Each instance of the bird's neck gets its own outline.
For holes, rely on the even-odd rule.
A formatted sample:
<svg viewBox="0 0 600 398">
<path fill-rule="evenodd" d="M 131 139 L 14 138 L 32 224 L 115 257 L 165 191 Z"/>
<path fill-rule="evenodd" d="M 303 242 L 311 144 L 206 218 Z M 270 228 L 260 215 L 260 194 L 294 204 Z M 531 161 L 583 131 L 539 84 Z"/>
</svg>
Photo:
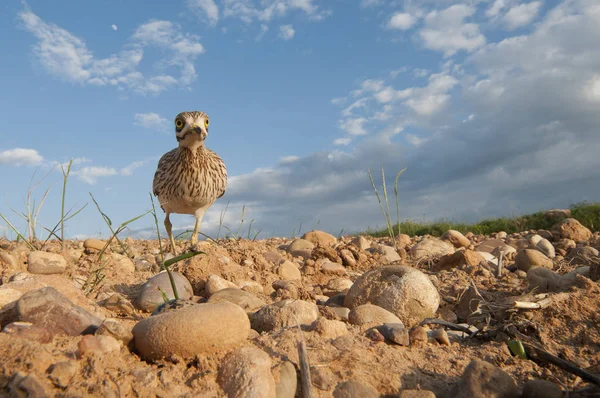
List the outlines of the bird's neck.
<svg viewBox="0 0 600 398">
<path fill-rule="evenodd" d="M 194 144 L 190 146 L 186 146 L 180 145 L 179 148 L 180 153 L 184 155 L 196 155 L 203 154 L 205 151 L 205 147 L 203 142 L 199 142 L 201 143 L 194 143 Z"/>
</svg>

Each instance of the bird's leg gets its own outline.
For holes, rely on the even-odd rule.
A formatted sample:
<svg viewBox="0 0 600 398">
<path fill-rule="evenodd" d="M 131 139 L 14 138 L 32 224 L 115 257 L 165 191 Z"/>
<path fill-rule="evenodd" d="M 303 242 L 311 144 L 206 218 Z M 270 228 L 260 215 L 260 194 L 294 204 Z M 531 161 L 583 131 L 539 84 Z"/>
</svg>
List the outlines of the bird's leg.
<svg viewBox="0 0 600 398">
<path fill-rule="evenodd" d="M 203 220 L 204 211 L 199 211 L 195 214 L 196 220 L 195 225 L 191 238 L 190 242 L 192 246 L 196 245 L 198 242 L 198 235 L 202 218 Z"/>
<path fill-rule="evenodd" d="M 169 217 L 169 213 L 167 213 L 165 219 L 164 223 L 167 234 L 168 234 L 171 246 L 171 250 L 174 256 L 175 254 L 176 256 L 176 248 L 174 239 L 172 233 L 172 224 L 170 221 Z"/>
</svg>

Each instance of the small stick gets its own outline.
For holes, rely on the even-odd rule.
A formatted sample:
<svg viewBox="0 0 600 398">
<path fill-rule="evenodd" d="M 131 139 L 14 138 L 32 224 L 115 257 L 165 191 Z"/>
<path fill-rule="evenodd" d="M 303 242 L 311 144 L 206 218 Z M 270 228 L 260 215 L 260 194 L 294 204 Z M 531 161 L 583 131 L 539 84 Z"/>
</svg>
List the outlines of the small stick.
<svg viewBox="0 0 600 398">
<path fill-rule="evenodd" d="M 541 303 L 532 302 L 514 301 L 514 305 L 513 308 L 522 309 L 537 309 L 542 308 L 540 304 Z"/>
<path fill-rule="evenodd" d="M 300 340 L 298 343 L 298 351 L 300 366 L 300 370 L 302 394 L 303 398 L 312 398 L 312 384 L 311 380 L 310 367 L 308 361 L 308 357 L 304 341 Z"/>
<path fill-rule="evenodd" d="M 421 326 L 427 324 L 435 324 L 445 326 L 453 330 L 461 331 L 466 333 L 470 335 L 471 337 L 475 335 L 478 331 L 473 332 L 469 328 L 440 319 L 430 318 L 426 318 L 418 325 Z"/>
<path fill-rule="evenodd" d="M 553 355 L 543 349 L 522 341 L 522 343 L 525 348 L 528 355 L 533 359 L 539 361 L 544 361 L 549 362 L 568 372 L 576 375 L 587 381 L 600 386 L 600 376 L 593 374 L 582 369 L 567 361 Z"/>
<path fill-rule="evenodd" d="M 498 258 L 497 279 L 502 277 L 503 267 L 503 252 L 501 251 Z"/>
</svg>

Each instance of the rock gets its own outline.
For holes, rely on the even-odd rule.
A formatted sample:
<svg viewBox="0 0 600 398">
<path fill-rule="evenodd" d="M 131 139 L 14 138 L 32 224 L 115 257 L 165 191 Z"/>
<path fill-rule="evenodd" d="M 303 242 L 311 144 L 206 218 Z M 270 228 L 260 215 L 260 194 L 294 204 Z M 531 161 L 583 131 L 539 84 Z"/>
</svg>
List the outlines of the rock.
<svg viewBox="0 0 600 398">
<path fill-rule="evenodd" d="M 331 260 L 325 259 L 326 260 L 322 262 L 320 266 L 320 271 L 327 274 L 340 275 L 344 275 L 346 274 L 346 270 L 344 266 L 340 264 L 329 261 Z"/>
<path fill-rule="evenodd" d="M 482 298 L 474 288 L 471 286 L 463 293 L 462 293 L 456 307 L 455 311 L 454 311 L 457 317 L 462 320 L 467 320 L 473 313 L 479 309 L 479 306 L 482 300 Z"/>
<path fill-rule="evenodd" d="M 463 234 L 458 231 L 454 230 L 448 230 L 442 235 L 441 239 L 448 242 L 452 244 L 455 248 L 468 247 L 471 243 Z"/>
<path fill-rule="evenodd" d="M 529 243 L 532 248 L 535 248 L 538 242 L 542 240 L 543 239 L 540 235 L 536 234 L 534 234 L 529 237 Z"/>
<path fill-rule="evenodd" d="M 450 345 L 450 341 L 447 333 L 445 329 L 433 329 L 431 333 L 431 337 L 435 339 L 439 344 L 448 346 Z"/>
<path fill-rule="evenodd" d="M 349 309 L 345 307 L 329 307 L 331 311 L 332 311 L 337 314 L 340 318 L 348 322 L 349 318 L 350 309 Z"/>
<path fill-rule="evenodd" d="M 165 302 L 163 292 L 169 301 L 175 298 L 169 277 L 166 271 L 162 271 L 149 279 L 142 287 L 135 302 L 135 306 L 139 309 L 144 311 L 151 312 L 155 310 L 159 305 Z M 193 290 L 191 285 L 185 276 L 177 272 L 171 272 L 178 292 L 179 298 L 188 300 L 193 297 Z"/>
<path fill-rule="evenodd" d="M 271 373 L 271 360 L 268 354 L 261 350 L 253 347 L 243 347 L 226 355 L 219 369 L 218 376 L 218 381 L 228 398 L 236 398 L 255 397 L 276 398 L 276 388 L 275 381 Z"/>
<path fill-rule="evenodd" d="M 599 251 L 593 247 L 589 246 L 584 246 L 582 247 L 575 247 L 569 250 L 567 254 L 566 259 L 569 263 L 577 265 L 591 265 L 599 261 Z"/>
<path fill-rule="evenodd" d="M 502 231 L 495 233 L 495 238 L 498 239 L 506 239 L 508 235 L 507 232 L 503 231 Z"/>
<path fill-rule="evenodd" d="M 416 260 L 440 257 L 454 253 L 455 249 L 453 245 L 445 241 L 433 238 L 423 239 L 423 240 L 415 245 L 410 249 L 410 255 Z"/>
<path fill-rule="evenodd" d="M 427 390 L 402 390 L 399 395 L 398 398 L 436 398 L 435 394 L 431 391 Z"/>
<path fill-rule="evenodd" d="M 541 267 L 530 268 L 527 273 L 527 277 L 529 284 L 529 289 L 535 289 L 536 293 L 551 292 L 556 292 L 562 289 L 563 284 L 562 281 L 562 276 L 556 273 L 549 269 Z"/>
<path fill-rule="evenodd" d="M 539 266 L 551 269 L 553 268 L 553 262 L 540 251 L 531 249 L 525 249 L 517 253 L 515 257 L 515 264 L 518 269 L 522 270 L 527 272 L 530 268 Z"/>
<path fill-rule="evenodd" d="M 34 374 L 27 375 L 21 372 L 17 372 L 8 384 L 7 389 L 9 397 L 37 397 L 48 397 L 52 395 L 46 391 L 43 384 L 40 382 Z"/>
<path fill-rule="evenodd" d="M 68 360 L 55 363 L 50 366 L 47 371 L 49 380 L 57 387 L 60 388 L 65 388 L 69 386 L 73 378 L 78 370 L 78 363 L 73 360 Z"/>
<path fill-rule="evenodd" d="M 329 390 L 337 383 L 338 379 L 328 367 L 323 367 L 311 366 L 310 368 L 312 385 L 317 388 L 325 391 Z"/>
<path fill-rule="evenodd" d="M 118 341 L 121 341 L 124 345 L 128 345 L 133 339 L 133 335 L 130 329 L 124 327 L 118 320 L 112 319 L 105 319 L 95 332 L 95 335 L 98 336 L 103 335 L 112 337 Z"/>
<path fill-rule="evenodd" d="M 320 335 L 325 338 L 331 339 L 339 337 L 348 334 L 348 330 L 346 324 L 340 321 L 326 319 L 322 317 L 319 318 L 311 324 L 310 329 L 316 332 Z"/>
<path fill-rule="evenodd" d="M 359 382 L 355 380 L 347 380 L 337 385 L 333 392 L 333 398 L 378 398 L 380 395 L 376 389 L 373 386 Z"/>
<path fill-rule="evenodd" d="M 104 352 L 104 350 L 99 339 L 92 335 L 85 335 L 79 340 L 78 345 L 78 350 L 77 354 L 78 358 L 82 358 L 88 356 L 101 356 Z"/>
<path fill-rule="evenodd" d="M 93 250 L 98 251 L 102 250 L 106 244 L 106 242 L 98 239 L 91 238 L 84 240 L 84 248 Z"/>
<path fill-rule="evenodd" d="M 353 254 L 350 250 L 346 249 L 341 249 L 343 250 L 340 250 L 339 254 L 342 260 L 342 264 L 347 267 L 354 267 L 356 264 L 356 260 Z"/>
<path fill-rule="evenodd" d="M 427 342 L 428 340 L 427 329 L 426 329 L 422 326 L 417 326 L 409 332 L 409 336 L 410 344 L 412 345 L 418 342 Z"/>
<path fill-rule="evenodd" d="M 327 283 L 324 290 L 324 294 L 330 297 L 338 294 L 347 292 L 348 288 L 349 290 L 354 283 L 349 279 L 345 278 L 331 278 Z"/>
<path fill-rule="evenodd" d="M 313 230 L 305 233 L 301 238 L 311 242 L 316 245 L 329 246 L 333 245 L 337 242 L 337 238 L 331 234 L 321 231 L 317 230 Z"/>
<path fill-rule="evenodd" d="M 136 267 L 133 261 L 127 256 L 116 253 L 112 253 L 111 255 L 115 269 L 119 274 L 123 273 L 127 273 L 131 274 L 136 271 Z"/>
<path fill-rule="evenodd" d="M 280 265 L 277 270 L 277 274 L 281 277 L 282 280 L 300 280 L 302 276 L 300 271 L 296 265 L 290 261 L 286 260 Z"/>
<path fill-rule="evenodd" d="M 149 317 L 138 322 L 132 330 L 134 337 L 135 346 L 143 359 L 152 360 L 177 355 L 187 359 L 199 354 L 208 354 L 225 351 L 234 348 L 247 340 L 250 327 L 250 323 L 246 314 L 239 306 L 228 302 L 206 303 L 190 306 Z"/>
<path fill-rule="evenodd" d="M 363 304 L 370 303 L 381 307 L 395 314 L 402 322 L 406 326 L 410 327 L 425 318 L 434 316 L 438 308 L 440 299 L 439 293 L 431 281 L 422 271 L 406 266 L 386 266 L 371 269 L 358 278 L 346 294 L 344 305 L 351 309 Z"/>
<path fill-rule="evenodd" d="M 507 373 L 488 362 L 480 360 L 473 360 L 465 369 L 458 386 L 458 393 L 453 395 L 457 398 L 520 398 L 520 393 L 514 381 Z"/>
<path fill-rule="evenodd" d="M 351 244 L 358 248 L 362 250 L 367 250 L 371 245 L 369 241 L 363 236 L 359 236 L 355 238 L 349 243 Z"/>
<path fill-rule="evenodd" d="M 34 325 L 30 322 L 12 322 L 5 326 L 2 330 L 3 333 L 9 334 L 15 337 L 37 342 L 43 344 L 49 343 L 53 340 L 54 336 L 51 331 L 44 327 Z"/>
<path fill-rule="evenodd" d="M 486 263 L 486 259 L 482 255 L 477 252 L 468 249 L 463 251 L 464 250 L 457 251 L 451 255 L 447 255 L 443 257 L 437 262 L 433 268 L 433 272 L 438 272 L 444 270 L 448 270 L 456 268 L 467 265 L 468 266 L 478 266 L 482 262 Z"/>
<path fill-rule="evenodd" d="M 359 305 L 350 310 L 348 317 L 349 323 L 356 325 L 375 324 L 380 325 L 386 323 L 403 323 L 396 315 L 381 307 L 367 303 L 368 304 Z"/>
<path fill-rule="evenodd" d="M 546 217 L 551 218 L 567 218 L 571 217 L 571 210 L 569 209 L 550 209 L 552 210 L 547 210 L 545 213 Z"/>
<path fill-rule="evenodd" d="M 382 335 L 387 339 L 399 345 L 404 346 L 409 346 L 410 342 L 408 330 L 406 329 L 402 323 L 385 323 L 377 328 Z"/>
<path fill-rule="evenodd" d="M 563 393 L 561 388 L 554 383 L 550 381 L 544 380 L 530 380 L 525 382 L 523 386 L 523 398 L 563 398 Z"/>
<path fill-rule="evenodd" d="M 19 299 L 23 294 L 19 291 L 5 286 L 1 286 L 0 289 L 0 308 L 1 308 L 7 304 L 15 301 Z"/>
<path fill-rule="evenodd" d="M 115 352 L 119 351 L 121 347 L 121 343 L 118 340 L 111 336 L 107 335 L 96 335 L 95 337 L 97 338 L 100 343 L 101 348 L 103 353 L 107 354 L 111 352 Z"/>
<path fill-rule="evenodd" d="M 262 285 L 259 283 L 255 281 L 243 281 L 239 283 L 239 288 L 250 293 L 255 294 L 259 294 L 264 293 L 264 289 Z"/>
<path fill-rule="evenodd" d="M 10 253 L 4 252 L 0 252 L 0 265 L 4 265 L 4 269 L 12 270 L 16 270 L 17 268 L 17 262 L 15 258 Z"/>
<path fill-rule="evenodd" d="M 254 313 L 251 317 L 252 328 L 260 332 L 267 332 L 278 328 L 297 327 L 296 319 L 302 325 L 309 325 L 317 319 L 319 315 L 318 308 L 316 304 L 301 300 L 286 299 L 263 307 Z"/>
<path fill-rule="evenodd" d="M 558 236 L 564 239 L 570 239 L 578 243 L 585 242 L 589 240 L 592 236 L 591 232 L 588 228 L 584 226 L 577 220 L 573 218 L 568 218 L 559 222 L 552 227 L 552 234 Z"/>
<path fill-rule="evenodd" d="M 228 281 L 221 277 L 212 273 L 208 278 L 204 288 L 205 292 L 208 297 L 212 296 L 213 294 L 217 292 L 228 288 L 232 288 L 237 289 L 238 287 L 235 283 Z"/>
<path fill-rule="evenodd" d="M 498 249 L 502 251 L 506 254 L 507 253 L 516 252 L 516 249 L 499 239 L 486 239 L 475 247 L 475 251 L 486 252 L 492 254 Z"/>
<path fill-rule="evenodd" d="M 546 239 L 543 238 L 537 242 L 535 246 L 538 250 L 539 250 L 549 258 L 551 259 L 555 257 L 556 255 L 554 246 Z"/>
<path fill-rule="evenodd" d="M 67 267 L 67 261 L 63 256 L 58 254 L 40 251 L 32 251 L 28 257 L 28 271 L 33 274 L 56 274 L 63 273 Z"/>
<path fill-rule="evenodd" d="M 52 287 L 45 287 L 25 293 L 20 299 L 5 306 L 0 311 L 0 326 L 19 321 L 26 322 L 30 322 L 35 325 L 45 327 L 54 335 L 66 335 L 75 336 L 85 333 L 93 333 L 101 323 L 103 321 L 82 308 L 76 305 Z"/>
<path fill-rule="evenodd" d="M 268 261 L 269 261 L 275 265 L 278 265 L 285 261 L 284 257 L 278 252 L 276 251 L 270 251 L 265 253 L 264 252 L 263 257 Z"/>
<path fill-rule="evenodd" d="M 252 294 L 244 290 L 228 288 L 219 291 L 213 294 L 208 300 L 209 303 L 228 302 L 238 305 L 247 313 L 252 313 L 265 305 L 265 302 Z"/>
<path fill-rule="evenodd" d="M 393 247 L 385 245 L 377 245 L 374 249 L 375 252 L 379 253 L 387 264 L 402 260 L 401 259 L 401 257 Z"/>
<path fill-rule="evenodd" d="M 296 239 L 288 246 L 287 251 L 295 257 L 302 257 L 305 259 L 311 258 L 312 251 L 315 246 L 312 242 L 304 239 Z"/>
<path fill-rule="evenodd" d="M 288 361 L 285 361 L 275 368 L 275 371 L 280 375 L 276 383 L 276 398 L 294 398 L 296 394 L 297 388 L 297 374 L 296 369 L 292 362 Z"/>
<path fill-rule="evenodd" d="M 406 234 L 399 234 L 396 239 L 398 247 L 401 248 L 406 249 L 412 246 L 412 240 L 410 236 Z"/>
</svg>

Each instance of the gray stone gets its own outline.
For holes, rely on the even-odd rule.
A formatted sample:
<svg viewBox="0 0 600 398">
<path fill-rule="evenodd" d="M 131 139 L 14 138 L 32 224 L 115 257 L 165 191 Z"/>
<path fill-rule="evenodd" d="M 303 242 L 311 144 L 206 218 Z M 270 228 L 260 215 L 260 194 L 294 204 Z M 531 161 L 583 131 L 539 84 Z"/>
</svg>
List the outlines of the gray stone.
<svg viewBox="0 0 600 398">
<path fill-rule="evenodd" d="M 101 323 L 101 319 L 91 314 L 83 308 L 76 305 L 52 287 L 45 287 L 40 289 L 31 291 L 23 295 L 20 299 L 5 306 L 0 311 L 0 326 L 19 321 L 30 322 L 37 326 L 42 326 L 46 328 L 55 335 L 66 335 L 75 336 L 85 333 L 93 333 Z"/>
<path fill-rule="evenodd" d="M 151 312 L 155 310 L 160 304 L 164 303 L 163 291 L 169 301 L 175 298 L 170 280 L 166 271 L 162 271 L 149 279 L 142 287 L 135 302 L 135 306 L 139 309 L 144 311 Z M 189 281 L 181 274 L 177 272 L 172 272 L 173 277 L 178 294 L 180 299 L 185 299 L 190 300 L 193 296 L 193 290 Z"/>
</svg>

